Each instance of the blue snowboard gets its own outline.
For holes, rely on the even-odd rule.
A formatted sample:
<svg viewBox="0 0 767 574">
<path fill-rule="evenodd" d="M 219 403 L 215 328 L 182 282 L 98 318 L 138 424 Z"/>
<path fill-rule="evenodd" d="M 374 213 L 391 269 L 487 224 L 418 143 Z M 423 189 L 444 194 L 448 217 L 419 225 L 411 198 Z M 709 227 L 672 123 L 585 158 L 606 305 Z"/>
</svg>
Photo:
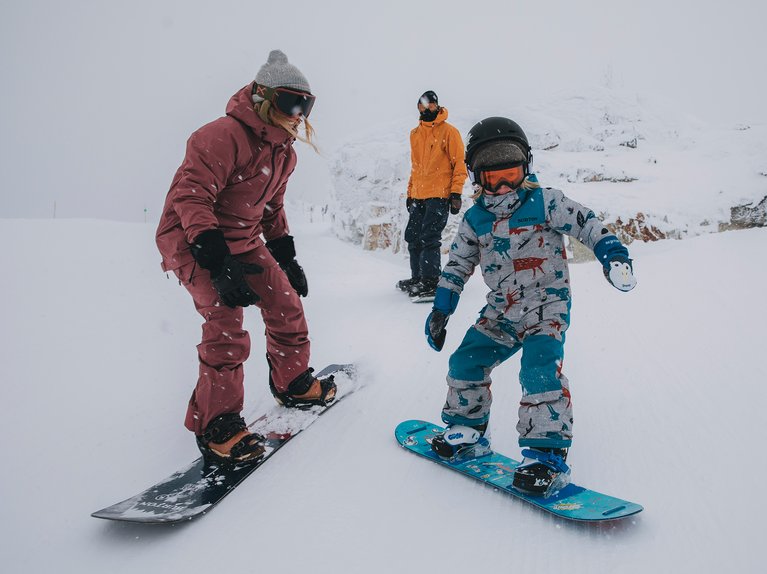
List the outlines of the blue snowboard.
<svg viewBox="0 0 767 574">
<path fill-rule="evenodd" d="M 521 463 L 502 455 L 492 452 L 476 458 L 452 462 L 441 459 L 430 449 L 431 438 L 445 429 L 426 421 L 410 420 L 399 424 L 394 432 L 399 444 L 408 450 L 442 465 L 481 481 L 534 505 L 548 512 L 569 520 L 596 522 L 619 519 L 639 513 L 644 509 L 641 505 L 613 497 L 572 484 L 568 485 L 558 493 L 548 499 L 529 495 L 511 488 L 514 469 Z"/>
</svg>

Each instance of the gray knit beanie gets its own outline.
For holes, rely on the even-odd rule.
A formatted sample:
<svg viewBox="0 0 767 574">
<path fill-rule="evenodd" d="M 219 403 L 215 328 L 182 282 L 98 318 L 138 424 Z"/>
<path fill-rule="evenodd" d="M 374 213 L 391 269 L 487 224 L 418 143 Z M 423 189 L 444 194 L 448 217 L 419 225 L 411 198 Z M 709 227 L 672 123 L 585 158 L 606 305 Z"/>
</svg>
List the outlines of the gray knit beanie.
<svg viewBox="0 0 767 574">
<path fill-rule="evenodd" d="M 255 77 L 255 81 L 261 85 L 273 88 L 282 87 L 295 89 L 311 93 L 310 87 L 306 78 L 297 67 L 289 63 L 286 54 L 279 50 L 272 50 L 269 55 L 267 62 L 262 66 Z M 254 103 L 260 102 L 264 99 L 254 94 L 252 97 Z"/>
<path fill-rule="evenodd" d="M 527 154 L 516 142 L 508 140 L 497 140 L 489 142 L 478 149 L 474 154 L 472 169 L 475 170 L 495 166 L 519 162 L 527 162 L 528 159 Z"/>
</svg>

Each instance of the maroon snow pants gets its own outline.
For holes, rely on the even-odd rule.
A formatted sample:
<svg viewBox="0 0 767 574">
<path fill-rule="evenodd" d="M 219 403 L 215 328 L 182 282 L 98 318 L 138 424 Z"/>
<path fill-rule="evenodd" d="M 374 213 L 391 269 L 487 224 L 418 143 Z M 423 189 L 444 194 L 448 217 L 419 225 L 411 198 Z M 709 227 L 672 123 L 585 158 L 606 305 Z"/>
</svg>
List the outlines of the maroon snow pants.
<svg viewBox="0 0 767 574">
<path fill-rule="evenodd" d="M 242 411 L 244 398 L 243 365 L 250 353 L 250 337 L 243 327 L 243 307 L 232 308 L 223 305 L 211 282 L 209 272 L 192 262 L 173 271 L 192 296 L 196 308 L 205 321 L 202 327 L 202 342 L 197 346 L 200 364 L 198 381 L 190 400 L 184 426 L 200 435 L 211 420 L 222 414 Z M 271 376 L 277 390 L 284 392 L 292 380 L 309 368 L 310 346 L 307 326 L 301 302 L 284 273 L 265 246 L 262 245 L 251 252 L 236 256 L 239 261 L 258 264 L 264 268 L 263 274 L 246 275 L 250 287 L 261 299 L 258 303 L 265 326 L 267 355 L 271 368 Z"/>
</svg>

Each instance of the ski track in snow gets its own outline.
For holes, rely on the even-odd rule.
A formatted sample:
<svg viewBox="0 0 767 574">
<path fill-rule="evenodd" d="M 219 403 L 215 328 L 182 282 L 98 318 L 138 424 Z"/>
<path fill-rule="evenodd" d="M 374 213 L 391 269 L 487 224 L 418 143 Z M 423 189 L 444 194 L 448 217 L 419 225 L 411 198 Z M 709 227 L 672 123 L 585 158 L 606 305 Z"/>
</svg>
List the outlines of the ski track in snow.
<svg viewBox="0 0 767 574">
<path fill-rule="evenodd" d="M 474 481 L 401 451 L 392 434 L 397 423 L 410 417 L 437 421 L 444 398 L 447 360 L 484 303 L 485 287 L 478 273 L 472 278 L 450 323 L 444 352 L 436 353 L 427 347 L 422 331 L 430 305 L 412 305 L 393 285 L 409 273 L 405 257 L 363 250 L 332 237 L 327 222 L 310 223 L 289 209 L 299 260 L 308 275 L 310 296 L 305 301 L 316 369 L 331 363 L 356 362 L 365 384 L 284 449 L 209 514 L 192 523 L 171 527 L 148 527 L 93 520 L 91 512 L 134 494 L 197 457 L 193 438 L 182 426 L 186 402 L 197 376 L 196 349 L 201 324 L 184 289 L 160 271 L 151 225 L 82 220 L 0 220 L 0 266 L 6 270 L 0 289 L 7 302 L 0 355 L 3 372 L 2 398 L 7 410 L 1 422 L 4 468 L 0 481 L 5 504 L 0 535 L 0 562 L 5 572 L 208 572 L 221 569 L 278 572 L 453 572 L 477 569 L 549 572 L 757 572 L 764 498 L 757 493 L 766 469 L 759 440 L 767 374 L 763 359 L 765 229 L 757 229 L 631 247 L 639 286 L 629 294 L 610 288 L 596 262 L 571 266 L 574 300 L 564 368 L 571 382 L 575 412 L 575 440 L 570 458 L 576 483 L 644 504 L 645 512 L 624 521 L 596 526 L 564 522 Z M 494 371 L 492 438 L 495 449 L 517 459 L 516 430 L 518 355 Z M 249 309 L 245 319 L 254 344 L 246 369 L 246 411 L 256 413 L 271 408 L 260 315 Z"/>
</svg>

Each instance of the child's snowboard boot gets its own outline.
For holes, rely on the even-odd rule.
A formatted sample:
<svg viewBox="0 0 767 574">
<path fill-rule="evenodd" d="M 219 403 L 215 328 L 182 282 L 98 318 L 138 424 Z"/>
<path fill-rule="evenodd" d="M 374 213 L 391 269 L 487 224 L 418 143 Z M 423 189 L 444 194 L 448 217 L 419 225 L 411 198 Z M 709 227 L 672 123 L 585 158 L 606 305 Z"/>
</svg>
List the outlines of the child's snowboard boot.
<svg viewBox="0 0 767 574">
<path fill-rule="evenodd" d="M 322 379 L 318 379 L 313 376 L 314 369 L 310 368 L 291 382 L 286 392 L 279 392 L 274 385 L 270 376 L 270 389 L 277 402 L 286 407 L 302 409 L 307 409 L 313 406 L 327 406 L 334 400 L 337 388 L 332 375 Z"/>
<path fill-rule="evenodd" d="M 555 494 L 570 483 L 570 467 L 565 463 L 567 456 L 567 449 L 561 448 L 530 448 L 522 450 L 522 454 L 525 458 L 515 471 L 512 486 L 516 489 L 526 493 L 547 498 Z"/>
<path fill-rule="evenodd" d="M 440 458 L 452 460 L 477 457 L 490 452 L 490 442 L 484 435 L 487 429 L 487 423 L 475 426 L 453 425 L 447 427 L 443 433 L 435 436 L 431 442 L 431 448 Z"/>
<path fill-rule="evenodd" d="M 238 413 L 227 413 L 217 417 L 210 422 L 202 434 L 196 436 L 198 447 L 208 462 L 223 463 L 232 463 L 249 461 L 257 459 L 264 453 L 264 437 L 255 433 L 250 433 L 243 418 Z"/>
</svg>

